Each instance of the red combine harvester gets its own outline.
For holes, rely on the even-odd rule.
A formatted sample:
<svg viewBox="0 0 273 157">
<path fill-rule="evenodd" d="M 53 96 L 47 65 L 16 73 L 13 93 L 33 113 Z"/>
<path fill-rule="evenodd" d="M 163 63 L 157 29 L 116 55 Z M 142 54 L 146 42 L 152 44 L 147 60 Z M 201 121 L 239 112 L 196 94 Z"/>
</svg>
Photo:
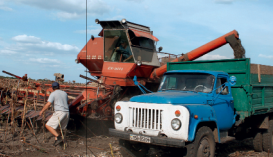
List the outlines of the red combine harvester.
<svg viewBox="0 0 273 157">
<path fill-rule="evenodd" d="M 100 21 L 96 19 L 96 23 L 101 25 L 102 29 L 99 35 L 101 37 L 92 37 L 79 53 L 75 61 L 82 64 L 88 69 L 88 73 L 98 78 L 97 80 L 92 79 L 81 75 L 79 76 L 86 79 L 94 83 L 89 84 L 87 89 L 84 90 L 70 105 L 70 110 L 74 112 L 78 112 L 91 118 L 110 119 L 113 117 L 113 107 L 116 101 L 123 100 L 127 100 L 131 97 L 143 93 L 133 81 L 135 75 L 137 78 L 137 82 L 151 91 L 156 91 L 158 87 L 160 78 L 166 71 L 166 64 L 160 67 L 160 59 L 157 55 L 162 52 L 156 50 L 155 44 L 158 40 L 153 34 L 149 27 L 137 24 L 127 21 L 124 19 L 120 21 Z M 244 50 L 240 41 L 238 32 L 234 30 L 186 54 L 179 55 L 179 56 L 167 53 L 162 53 L 177 58 L 171 61 L 173 62 L 186 61 L 191 61 L 198 58 L 211 51 L 229 43 L 234 51 L 235 58 L 240 58 L 244 57 Z"/>
</svg>

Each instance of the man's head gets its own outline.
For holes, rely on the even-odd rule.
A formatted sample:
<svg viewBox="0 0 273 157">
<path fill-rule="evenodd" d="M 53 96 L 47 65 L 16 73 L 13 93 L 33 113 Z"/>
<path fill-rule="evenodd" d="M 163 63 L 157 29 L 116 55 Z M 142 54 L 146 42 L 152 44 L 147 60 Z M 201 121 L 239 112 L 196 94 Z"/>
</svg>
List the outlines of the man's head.
<svg viewBox="0 0 273 157">
<path fill-rule="evenodd" d="M 52 86 L 53 90 L 59 89 L 59 83 L 58 82 L 54 82 L 53 84 L 52 82 Z"/>
<path fill-rule="evenodd" d="M 120 43 L 124 48 L 127 44 L 128 43 L 124 40 L 121 40 Z"/>
</svg>

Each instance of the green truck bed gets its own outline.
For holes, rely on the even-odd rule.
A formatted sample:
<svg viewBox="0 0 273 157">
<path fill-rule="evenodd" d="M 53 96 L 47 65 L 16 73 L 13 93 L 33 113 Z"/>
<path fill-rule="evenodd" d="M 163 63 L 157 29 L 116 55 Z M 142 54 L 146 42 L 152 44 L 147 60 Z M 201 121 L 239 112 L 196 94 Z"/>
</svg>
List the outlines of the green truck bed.
<svg viewBox="0 0 273 157">
<path fill-rule="evenodd" d="M 273 111 L 273 66 L 268 66 L 256 64 L 251 64 L 249 57 L 244 59 L 236 59 L 218 60 L 198 61 L 176 62 L 171 62 L 167 63 L 167 71 L 174 70 L 201 70 L 218 71 L 222 71 L 227 73 L 231 76 L 236 76 L 237 80 L 236 85 L 232 87 L 232 93 L 234 100 L 234 106 L 236 110 L 240 115 L 240 119 L 243 119 L 249 116 L 254 115 L 262 114 Z"/>
</svg>

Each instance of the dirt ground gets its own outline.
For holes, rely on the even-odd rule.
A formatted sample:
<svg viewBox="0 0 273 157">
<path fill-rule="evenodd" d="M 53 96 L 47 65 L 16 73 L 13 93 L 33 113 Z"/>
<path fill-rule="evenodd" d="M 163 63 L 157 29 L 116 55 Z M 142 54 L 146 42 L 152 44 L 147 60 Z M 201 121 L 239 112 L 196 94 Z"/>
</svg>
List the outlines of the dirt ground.
<svg viewBox="0 0 273 157">
<path fill-rule="evenodd" d="M 54 142 L 54 138 L 45 128 L 45 135 L 43 132 L 43 127 L 34 130 L 36 137 L 33 134 L 31 127 L 26 126 L 24 130 L 23 136 L 25 140 L 25 144 L 20 136 L 20 127 L 15 127 L 15 133 L 11 134 L 11 129 L 12 128 L 8 127 L 5 134 L 5 123 L 0 124 L 0 157 L 4 156 L 19 157 L 49 157 L 47 156 L 56 157 L 64 157 L 68 156 L 79 157 L 112 157 L 111 152 L 110 144 L 111 144 L 113 156 L 116 157 L 123 157 L 119 151 L 118 138 L 108 136 L 108 128 L 113 126 L 112 122 L 106 121 L 96 121 L 92 120 L 87 122 L 79 120 L 78 122 L 70 121 L 66 134 L 67 144 L 66 149 L 63 148 L 63 144 L 53 148 L 52 143 Z M 273 154 L 265 152 L 254 152 L 253 149 L 252 139 L 251 138 L 240 141 L 234 140 L 233 138 L 229 138 L 225 144 L 216 144 L 216 156 L 219 157 L 268 157 L 268 156 L 273 157 Z M 5 137 L 6 141 L 4 142 Z"/>
</svg>

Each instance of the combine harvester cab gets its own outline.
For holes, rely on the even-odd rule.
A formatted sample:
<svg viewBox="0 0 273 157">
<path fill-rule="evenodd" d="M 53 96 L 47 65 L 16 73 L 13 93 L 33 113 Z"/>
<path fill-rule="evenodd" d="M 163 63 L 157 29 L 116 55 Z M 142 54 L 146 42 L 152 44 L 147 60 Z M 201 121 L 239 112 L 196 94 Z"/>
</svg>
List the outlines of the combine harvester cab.
<svg viewBox="0 0 273 157">
<path fill-rule="evenodd" d="M 160 63 L 157 54 L 155 43 L 159 40 L 151 34 L 152 32 L 149 27 L 129 22 L 124 19 L 121 21 L 102 21 L 96 20 L 96 23 L 101 25 L 102 29 L 97 38 L 92 37 L 79 53 L 75 61 L 84 65 L 88 69 L 88 73 L 100 79 L 94 80 L 86 78 L 92 82 L 87 85 L 89 87 L 80 96 L 71 103 L 70 107 L 75 109 L 85 115 L 85 113 L 92 114 L 96 116 L 100 115 L 101 118 L 112 117 L 112 108 L 117 100 L 128 98 L 128 94 L 131 95 L 141 94 L 134 84 L 133 77 L 136 76 L 142 85 L 146 85 L 147 82 L 150 75 L 154 69 L 160 66 Z"/>
</svg>

